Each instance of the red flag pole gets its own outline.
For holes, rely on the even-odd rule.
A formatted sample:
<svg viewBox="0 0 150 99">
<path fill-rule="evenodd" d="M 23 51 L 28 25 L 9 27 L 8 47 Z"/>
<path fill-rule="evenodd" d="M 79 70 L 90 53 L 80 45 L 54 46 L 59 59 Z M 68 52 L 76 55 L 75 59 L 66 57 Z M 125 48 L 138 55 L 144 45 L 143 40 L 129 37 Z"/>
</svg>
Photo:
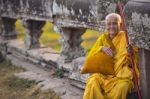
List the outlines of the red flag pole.
<svg viewBox="0 0 150 99">
<path fill-rule="evenodd" d="M 137 74 L 136 76 L 135 65 L 134 60 L 131 53 L 129 52 L 128 52 L 131 60 L 129 61 L 131 61 L 132 71 L 134 81 L 135 87 L 137 90 L 139 99 L 142 99 L 141 92 L 139 88 Z M 127 44 L 127 46 L 130 46 L 128 37 L 128 33 L 125 22 L 123 13 L 122 6 L 120 0 L 118 0 L 118 6 L 120 15 L 122 19 L 123 30 L 125 31 L 125 35 Z"/>
</svg>

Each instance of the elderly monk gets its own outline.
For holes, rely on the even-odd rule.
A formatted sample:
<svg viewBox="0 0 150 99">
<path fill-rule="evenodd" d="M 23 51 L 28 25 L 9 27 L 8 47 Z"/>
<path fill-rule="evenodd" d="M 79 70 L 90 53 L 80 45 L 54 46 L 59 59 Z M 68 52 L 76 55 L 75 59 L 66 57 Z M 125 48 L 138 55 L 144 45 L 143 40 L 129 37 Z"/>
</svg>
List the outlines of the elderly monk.
<svg viewBox="0 0 150 99">
<path fill-rule="evenodd" d="M 114 68 L 115 74 L 113 75 L 106 75 L 99 73 L 95 73 L 91 74 L 87 80 L 86 86 L 84 94 L 83 99 L 126 99 L 127 93 L 128 93 L 134 88 L 133 79 L 132 70 L 130 66 L 130 59 L 129 55 L 127 51 L 127 46 L 126 42 L 125 35 L 124 31 L 120 31 L 121 19 L 120 15 L 119 15 L 115 13 L 110 13 L 112 14 L 107 15 L 105 19 L 106 27 L 106 32 L 101 35 L 96 42 L 90 52 L 89 55 L 94 53 L 98 53 L 99 51 L 103 51 L 104 53 L 113 57 L 114 59 Z M 136 73 L 139 77 L 139 74 L 137 66 L 137 52 L 138 52 L 137 48 L 132 46 L 133 51 L 132 51 L 136 66 L 135 65 Z M 108 42 L 112 42 L 115 48 L 115 50 L 112 50 Z"/>
</svg>

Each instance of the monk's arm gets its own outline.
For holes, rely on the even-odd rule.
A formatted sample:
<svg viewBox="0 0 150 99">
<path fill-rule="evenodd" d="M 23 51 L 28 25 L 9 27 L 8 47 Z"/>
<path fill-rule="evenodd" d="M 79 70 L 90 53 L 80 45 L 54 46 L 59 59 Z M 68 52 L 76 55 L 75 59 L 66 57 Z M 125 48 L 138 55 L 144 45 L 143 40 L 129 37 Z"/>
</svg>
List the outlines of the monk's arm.
<svg viewBox="0 0 150 99">
<path fill-rule="evenodd" d="M 102 50 L 103 46 L 104 48 L 103 44 L 103 41 L 102 41 L 104 37 L 103 35 L 99 37 L 96 42 L 93 46 L 90 52 L 89 51 L 89 55 L 93 54 L 93 55 L 97 53 Z"/>
</svg>

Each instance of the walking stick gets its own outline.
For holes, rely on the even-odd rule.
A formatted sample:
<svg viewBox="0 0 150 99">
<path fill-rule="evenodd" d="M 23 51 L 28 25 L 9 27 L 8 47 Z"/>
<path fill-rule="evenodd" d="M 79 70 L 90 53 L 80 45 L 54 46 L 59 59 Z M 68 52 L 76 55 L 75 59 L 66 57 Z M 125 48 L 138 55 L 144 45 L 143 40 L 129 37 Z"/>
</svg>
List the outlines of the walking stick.
<svg viewBox="0 0 150 99">
<path fill-rule="evenodd" d="M 137 90 L 139 99 L 142 99 L 141 92 L 139 88 L 137 74 L 136 76 L 135 65 L 134 60 L 132 56 L 132 53 L 128 52 L 130 57 L 131 64 L 132 70 L 133 78 L 135 86 L 135 87 Z M 122 19 L 123 30 L 125 31 L 125 35 L 127 44 L 127 46 L 130 46 L 128 36 L 127 32 L 128 33 L 125 22 L 123 13 L 122 6 L 120 0 L 118 0 L 118 6 L 120 15 Z"/>
</svg>

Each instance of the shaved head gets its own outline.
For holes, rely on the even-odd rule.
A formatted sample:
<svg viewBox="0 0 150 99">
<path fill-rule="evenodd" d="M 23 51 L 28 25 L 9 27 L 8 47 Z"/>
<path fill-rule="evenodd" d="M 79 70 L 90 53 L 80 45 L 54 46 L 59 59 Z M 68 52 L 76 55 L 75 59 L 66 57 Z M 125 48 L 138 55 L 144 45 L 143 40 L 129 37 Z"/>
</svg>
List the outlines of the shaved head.
<svg viewBox="0 0 150 99">
<path fill-rule="evenodd" d="M 115 13 L 112 13 L 108 14 L 105 18 L 106 23 L 108 19 L 111 18 L 116 18 L 118 22 L 122 23 L 120 22 L 122 22 L 121 17 L 119 14 Z"/>
<path fill-rule="evenodd" d="M 113 13 L 109 14 L 105 17 L 105 19 L 106 30 L 109 34 L 111 39 L 112 38 L 115 37 L 120 31 L 121 22 L 121 18 L 119 14 Z"/>
</svg>

